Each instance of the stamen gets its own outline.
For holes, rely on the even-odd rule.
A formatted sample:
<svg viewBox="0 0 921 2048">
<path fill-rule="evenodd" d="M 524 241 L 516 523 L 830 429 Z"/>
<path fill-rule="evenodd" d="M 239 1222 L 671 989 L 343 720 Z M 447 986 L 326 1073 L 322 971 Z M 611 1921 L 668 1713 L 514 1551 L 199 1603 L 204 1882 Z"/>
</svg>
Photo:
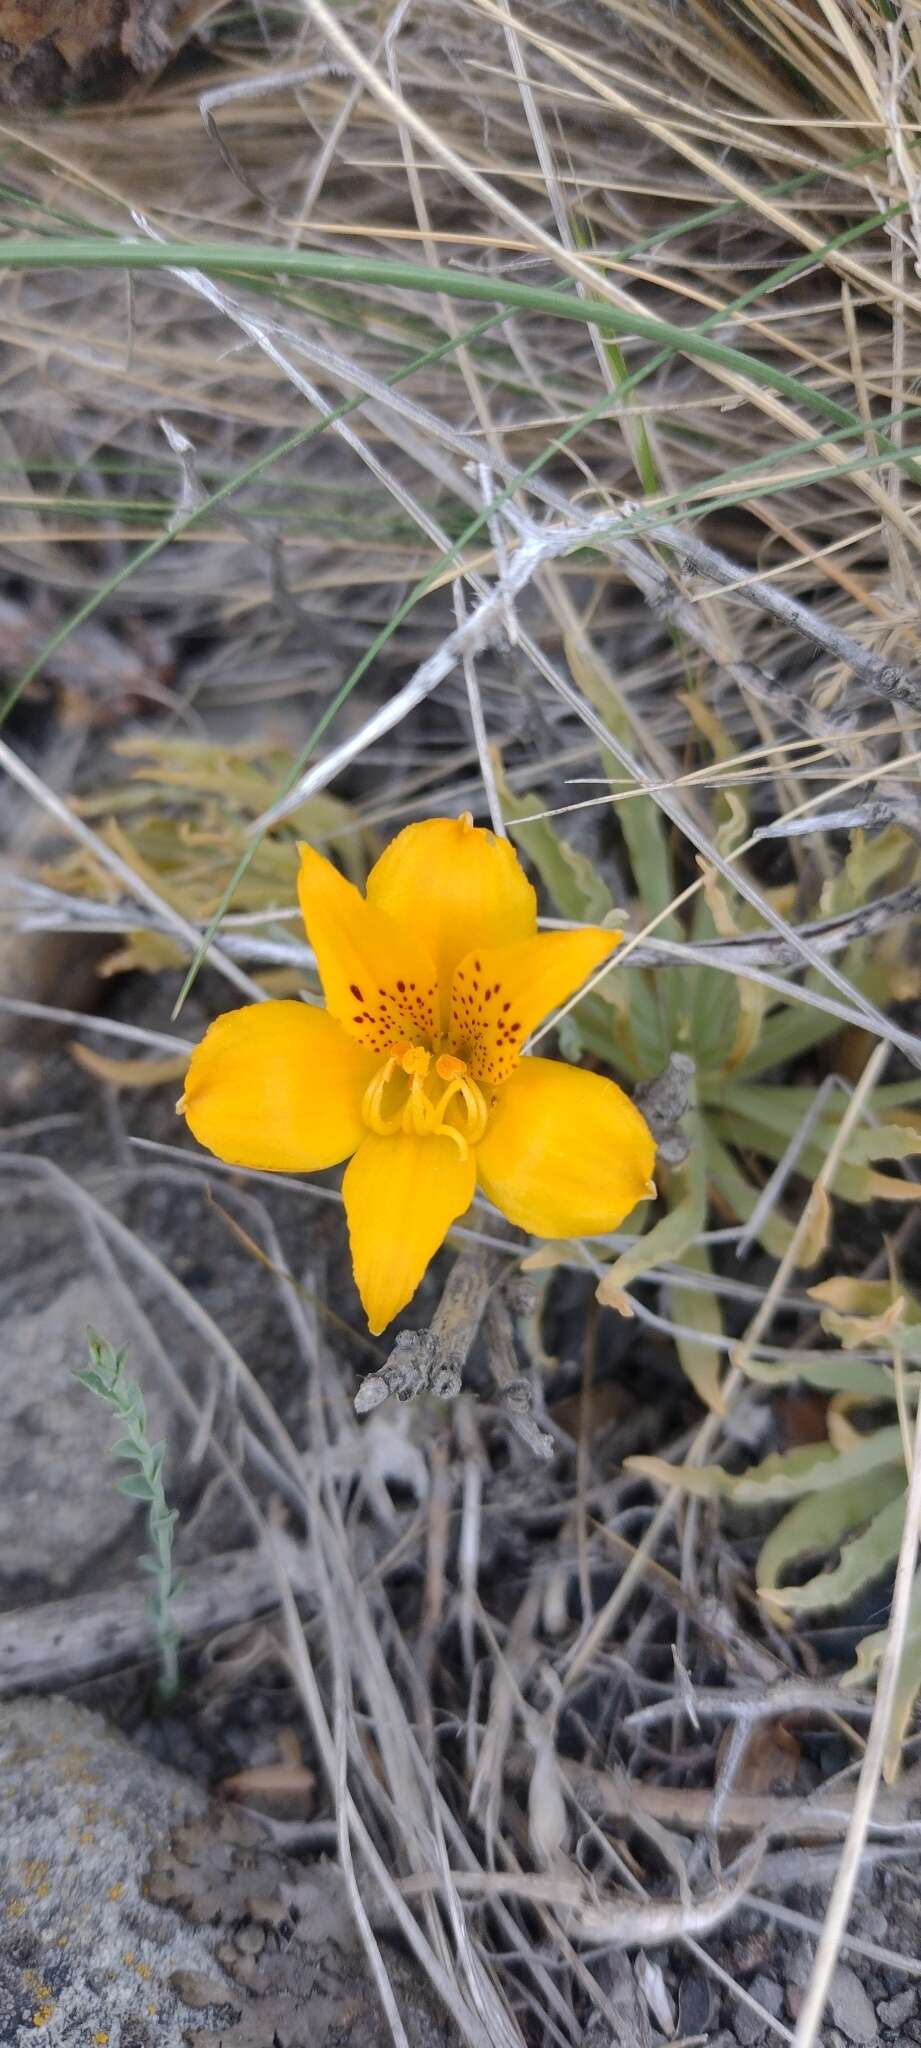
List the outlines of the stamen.
<svg viewBox="0 0 921 2048">
<path fill-rule="evenodd" d="M 449 1138 L 457 1145 L 462 1161 L 468 1157 L 469 1147 L 466 1137 L 455 1127 L 447 1124 L 442 1124 L 435 1129 L 432 1134 L 439 1137 L 443 1136 Z"/>
<path fill-rule="evenodd" d="M 479 1088 L 467 1075 L 465 1063 L 449 1055 L 442 1055 L 435 1068 L 443 1078 L 445 1064 L 452 1066 L 457 1070 L 433 1107 L 433 1131 L 438 1135 L 462 1136 L 465 1154 L 469 1144 L 478 1142 L 486 1129 L 487 1113 L 485 1101 Z M 446 1122 L 446 1113 L 451 1103 L 459 1097 L 463 1104 L 467 1121 L 466 1130 L 459 1134 L 455 1126 Z"/>
<path fill-rule="evenodd" d="M 480 1086 L 469 1077 L 465 1060 L 447 1051 L 438 1055 L 433 1066 L 436 1076 L 446 1084 L 435 1100 L 425 1092 L 432 1067 L 432 1055 L 426 1048 L 404 1040 L 393 1044 L 383 1065 L 366 1088 L 362 1101 L 363 1120 L 374 1133 L 384 1136 L 401 1130 L 408 1135 L 447 1137 L 466 1159 L 470 1145 L 478 1142 L 484 1134 L 489 1114 Z M 390 1117 L 383 1114 L 384 1091 L 399 1072 L 411 1082 L 407 1095 Z M 463 1120 L 459 1125 L 446 1119 L 453 1103 L 463 1110 Z"/>
<path fill-rule="evenodd" d="M 384 1118 L 382 1112 L 382 1101 L 385 1089 L 391 1079 L 397 1063 L 397 1056 L 393 1053 L 369 1084 L 362 1101 L 362 1116 L 366 1124 L 379 1135 L 391 1135 L 400 1127 L 401 1117 L 399 1112 L 389 1118 Z"/>
<path fill-rule="evenodd" d="M 409 1096 L 402 1114 L 402 1127 L 405 1132 L 421 1136 L 428 1135 L 431 1126 L 432 1106 L 424 1092 L 422 1080 L 418 1075 L 414 1075 Z"/>
<path fill-rule="evenodd" d="M 437 1058 L 435 1071 L 440 1079 L 447 1081 L 463 1076 L 466 1072 L 466 1063 L 458 1057 L 450 1053 L 442 1053 Z"/>
</svg>

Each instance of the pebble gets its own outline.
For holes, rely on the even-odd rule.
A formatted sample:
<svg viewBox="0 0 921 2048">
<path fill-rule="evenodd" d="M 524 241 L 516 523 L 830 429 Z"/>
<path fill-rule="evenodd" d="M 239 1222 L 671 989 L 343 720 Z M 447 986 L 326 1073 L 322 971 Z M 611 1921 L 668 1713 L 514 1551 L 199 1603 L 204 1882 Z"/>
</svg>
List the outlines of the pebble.
<svg viewBox="0 0 921 2048">
<path fill-rule="evenodd" d="M 753 2048 L 765 2039 L 768 2031 L 768 2024 L 759 2014 L 753 2011 L 747 2005 L 739 2003 L 734 2015 L 734 2031 L 737 2042 L 741 2044 L 741 2048 Z"/>
<path fill-rule="evenodd" d="M 752 2048 L 769 2034 L 774 2035 L 768 2021 L 740 2002 L 734 2014 L 734 2027 L 737 2040 L 746 2048 Z M 764 2009 L 767 2014 L 778 2018 L 783 2004 L 783 1989 L 777 1982 L 763 1974 L 759 1974 L 752 1981 L 748 1988 L 751 1995 Z"/>
<path fill-rule="evenodd" d="M 814 1961 L 814 1947 L 812 1943 L 804 1940 L 797 1943 L 790 1952 L 787 1962 L 787 1974 L 789 1982 L 793 1985 L 801 1988 L 807 1985 L 811 1977 Z"/>
<path fill-rule="evenodd" d="M 893 2029 L 902 2025 L 910 2018 L 918 2016 L 921 2005 L 921 1989 L 910 1987 L 895 1996 L 882 2002 L 877 2009 L 877 2015 L 882 2024 Z"/>
<path fill-rule="evenodd" d="M 864 1939 L 878 1943 L 887 1943 L 889 1936 L 889 1920 L 885 1912 L 879 1907 L 865 1905 L 855 1916 L 853 1925 Z"/>
<path fill-rule="evenodd" d="M 706 2035 L 709 2031 L 713 2014 L 714 1999 L 710 1980 L 698 1974 L 690 1974 L 680 1980 L 678 1998 L 678 2030 L 682 2036 Z"/>
<path fill-rule="evenodd" d="M 834 1974 L 829 1993 L 828 2006 L 835 2024 L 847 2041 L 856 2044 L 874 2044 L 879 2037 L 875 2012 L 865 1989 L 855 1971 L 849 1965 L 839 1965 Z"/>
</svg>

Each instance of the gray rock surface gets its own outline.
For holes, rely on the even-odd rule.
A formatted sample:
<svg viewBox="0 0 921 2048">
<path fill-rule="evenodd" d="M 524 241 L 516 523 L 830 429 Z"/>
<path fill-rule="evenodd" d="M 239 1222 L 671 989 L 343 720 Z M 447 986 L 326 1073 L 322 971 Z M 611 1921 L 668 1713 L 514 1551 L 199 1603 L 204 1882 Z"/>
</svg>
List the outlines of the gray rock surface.
<svg viewBox="0 0 921 2048">
<path fill-rule="evenodd" d="M 7 2048 L 228 2048 L 381 2048 L 388 2031 L 356 1936 L 338 1868 L 329 1862 L 301 1866 L 279 1855 L 263 1825 L 231 1808 L 210 1808 L 201 1790 L 129 1743 L 95 1714 L 53 1697 L 0 1706 L 0 2043 Z M 415 1965 L 384 1936 L 380 1945 L 410 2048 L 457 2048 L 457 2038 Z"/>
<path fill-rule="evenodd" d="M 911 2018 L 916 2017 L 921 2013 L 921 1990 L 916 1986 L 909 1986 L 906 1990 L 882 2002 L 877 2009 L 877 2017 L 885 2027 L 896 2030 Z"/>
<path fill-rule="evenodd" d="M 834 1974 L 829 1994 L 828 2007 L 835 2025 L 849 2043 L 872 2044 L 877 2040 L 878 2030 L 875 2012 L 865 1988 L 850 1965 L 839 1965 Z"/>
<path fill-rule="evenodd" d="M 115 1419 L 103 1403 L 72 1380 L 73 1369 L 86 1363 L 86 1330 L 89 1323 L 118 1342 L 118 1330 L 110 1328 L 100 1281 L 83 1274 L 47 1290 L 45 1303 L 30 1312 L 19 1305 L 19 1280 L 13 1281 L 14 1303 L 9 1307 L 6 1288 L 0 1302 L 3 1356 L 3 1401 L 0 1405 L 0 1604 L 64 1593 L 83 1581 L 95 1557 L 107 1556 L 140 1525 L 135 1504 L 116 1491 L 118 1472 L 109 1459 L 109 1447 L 119 1434 Z M 149 1402 L 152 1432 L 163 1434 L 156 1396 Z"/>
<path fill-rule="evenodd" d="M 204 1813 L 206 1801 L 192 1784 L 152 1762 L 95 1716 L 62 1700 L 25 1699 L 0 1707 L 0 2041 L 9 2048 L 155 2048 L 182 2048 L 188 2013 L 170 1983 L 171 1973 L 182 1969 L 216 1976 L 211 1947 L 203 1935 L 145 1897 L 144 1884 L 152 1848 L 180 1823 Z"/>
<path fill-rule="evenodd" d="M 737 2040 L 746 2048 L 753 2048 L 755 2044 L 774 2034 L 767 2020 L 740 2001 L 734 2013 L 733 2026 Z M 751 1996 L 768 2015 L 779 2017 L 783 2004 L 783 1988 L 774 1980 L 761 1973 L 753 1978 L 747 1988 Z"/>
</svg>

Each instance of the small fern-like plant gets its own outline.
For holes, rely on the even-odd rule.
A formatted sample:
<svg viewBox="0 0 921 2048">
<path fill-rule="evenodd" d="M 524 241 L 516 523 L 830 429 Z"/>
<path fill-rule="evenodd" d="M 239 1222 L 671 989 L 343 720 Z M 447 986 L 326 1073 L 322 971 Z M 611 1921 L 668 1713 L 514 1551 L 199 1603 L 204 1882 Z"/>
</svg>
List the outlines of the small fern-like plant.
<svg viewBox="0 0 921 2048">
<path fill-rule="evenodd" d="M 173 1527 L 178 1513 L 168 1505 L 161 1476 L 166 1444 L 150 1442 L 144 1399 L 140 1387 L 124 1372 L 125 1349 L 116 1349 L 91 1328 L 87 1330 L 90 1365 L 75 1371 L 76 1379 L 111 1407 L 124 1432 L 111 1447 L 111 1455 L 131 1462 L 137 1468 L 115 1482 L 119 1493 L 147 1504 L 150 1551 L 140 1559 L 140 1565 L 154 1580 L 147 1606 L 157 1638 L 160 1667 L 156 1688 L 156 1698 L 162 1703 L 173 1697 L 178 1689 L 178 1636 L 173 1617 L 172 1604 L 177 1588 L 172 1562 Z"/>
</svg>

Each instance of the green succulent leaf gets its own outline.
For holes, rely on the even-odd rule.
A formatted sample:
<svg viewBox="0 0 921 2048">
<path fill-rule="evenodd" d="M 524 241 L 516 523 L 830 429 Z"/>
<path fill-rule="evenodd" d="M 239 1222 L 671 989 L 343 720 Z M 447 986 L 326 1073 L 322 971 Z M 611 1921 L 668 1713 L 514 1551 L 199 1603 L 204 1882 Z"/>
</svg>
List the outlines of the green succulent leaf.
<svg viewBox="0 0 921 2048">
<path fill-rule="evenodd" d="M 116 1490 L 120 1493 L 129 1497 L 144 1501 L 149 1501 L 153 1495 L 150 1483 L 142 1473 L 128 1475 L 116 1482 Z"/>
<path fill-rule="evenodd" d="M 760 1463 L 735 1476 L 718 1466 L 674 1466 L 658 1457 L 633 1457 L 626 1461 L 629 1468 L 665 1486 L 676 1487 L 701 1498 L 726 1498 L 738 1504 L 761 1505 L 814 1493 L 825 1493 L 886 1465 L 904 1468 L 902 1438 L 898 1424 L 875 1431 L 847 1453 L 838 1453 L 830 1443 L 801 1445 L 785 1452 L 772 1454 Z"/>
<path fill-rule="evenodd" d="M 789 1612 L 810 1612 L 842 1605 L 880 1575 L 897 1557 L 904 1523 L 905 1491 L 903 1485 L 891 1500 L 874 1514 L 865 1529 L 843 1544 L 839 1565 L 817 1574 L 803 1585 L 778 1588 L 772 1595 L 774 1604 Z"/>
<path fill-rule="evenodd" d="M 904 1473 L 893 1466 L 882 1468 L 848 1484 L 803 1498 L 788 1511 L 767 1538 L 759 1554 L 756 1577 L 759 1591 L 766 1595 L 779 1587 L 786 1571 L 806 1557 L 826 1555 L 847 1536 L 895 1499 L 904 1496 Z"/>
</svg>

